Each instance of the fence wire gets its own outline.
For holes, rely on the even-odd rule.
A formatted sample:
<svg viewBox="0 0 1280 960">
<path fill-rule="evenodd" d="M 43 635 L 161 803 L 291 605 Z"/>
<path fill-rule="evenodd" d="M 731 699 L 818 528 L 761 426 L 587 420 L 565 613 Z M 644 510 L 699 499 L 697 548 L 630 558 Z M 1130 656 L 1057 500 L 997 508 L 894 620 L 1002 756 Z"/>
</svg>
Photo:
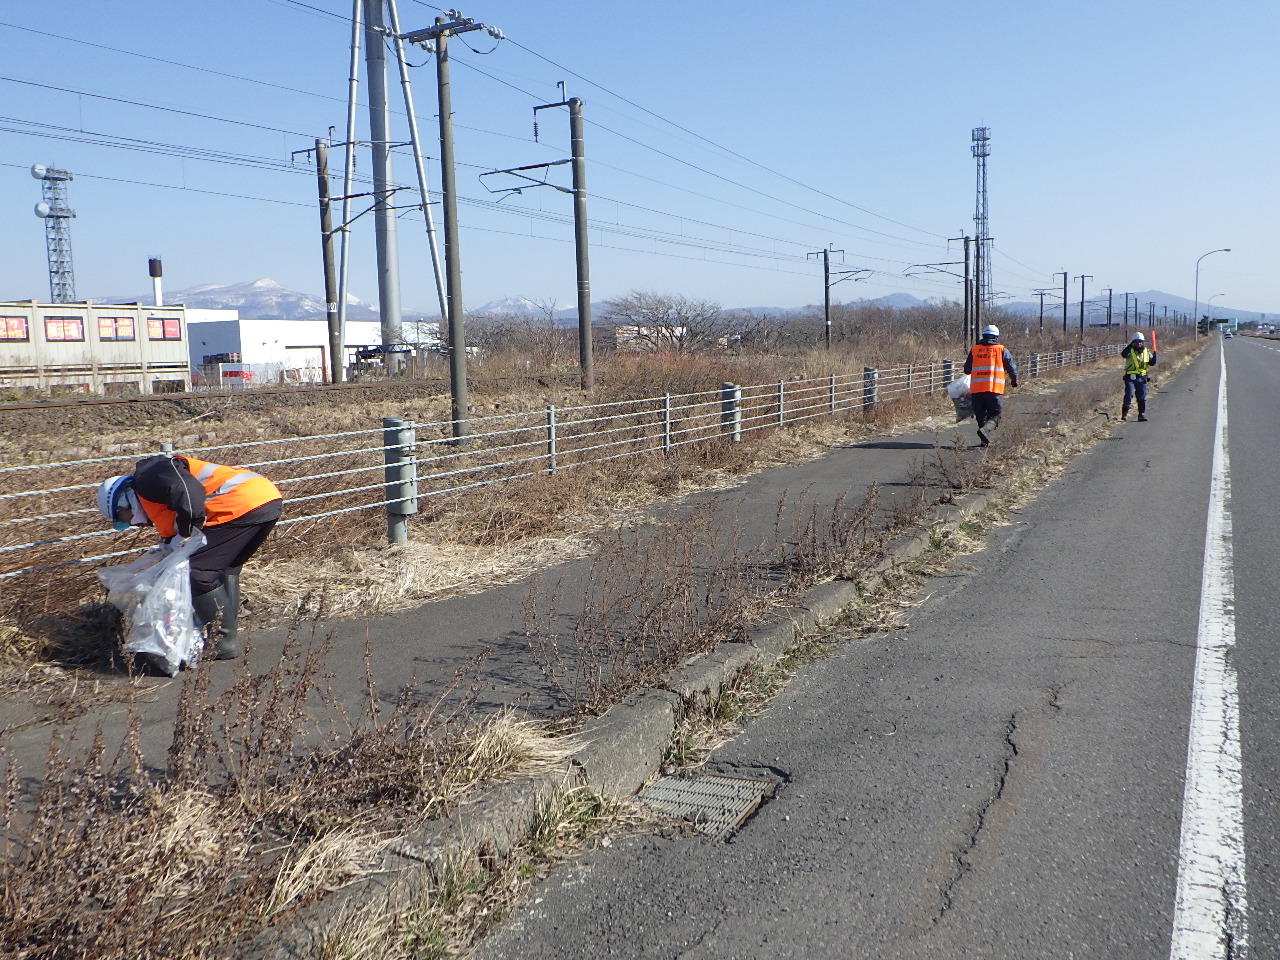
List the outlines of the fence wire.
<svg viewBox="0 0 1280 960">
<path fill-rule="evenodd" d="M 469 420 L 470 436 L 456 440 L 449 421 L 404 425 L 415 433 L 412 445 L 389 441 L 385 427 L 299 437 L 269 438 L 176 451 L 203 459 L 229 462 L 268 474 L 286 496 L 281 528 L 311 529 L 325 519 L 360 515 L 344 527 L 344 533 L 375 531 L 384 511 L 393 513 L 405 504 L 462 494 L 485 486 L 637 456 L 660 454 L 693 444 L 796 424 L 818 417 L 857 412 L 904 397 L 939 393 L 963 369 L 960 362 L 935 361 L 834 376 L 725 387 L 717 390 L 501 414 Z M 129 473 L 145 451 L 84 459 L 0 467 L 0 580 L 83 567 L 134 553 L 151 543 L 119 550 L 122 538 L 140 539 L 135 531 L 122 535 L 100 527 L 93 492 L 106 476 Z M 1108 344 L 1035 354 L 1018 359 L 1023 379 L 1117 355 L 1120 347 Z M 411 496 L 391 481 L 413 476 Z"/>
</svg>

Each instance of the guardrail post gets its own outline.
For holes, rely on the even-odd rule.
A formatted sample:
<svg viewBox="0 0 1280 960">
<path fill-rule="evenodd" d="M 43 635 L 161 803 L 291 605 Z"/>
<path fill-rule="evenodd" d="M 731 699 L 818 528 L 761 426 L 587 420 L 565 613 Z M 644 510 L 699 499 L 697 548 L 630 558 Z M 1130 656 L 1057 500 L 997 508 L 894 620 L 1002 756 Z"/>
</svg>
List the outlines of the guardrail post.
<svg viewBox="0 0 1280 960">
<path fill-rule="evenodd" d="M 721 416 L 722 432 L 728 433 L 732 442 L 741 442 L 741 389 L 738 385 L 728 382 L 721 384 Z"/>
<path fill-rule="evenodd" d="M 400 418 L 386 416 L 383 420 L 384 473 L 388 542 L 394 546 L 408 543 L 408 516 L 417 513 L 416 432 L 412 425 Z"/>
<path fill-rule="evenodd" d="M 834 414 L 837 410 L 837 380 L 836 375 L 831 375 L 828 379 L 829 406 L 830 412 Z"/>
<path fill-rule="evenodd" d="M 953 382 L 956 378 L 955 369 L 956 365 L 954 361 L 950 360 L 946 360 L 942 362 L 942 379 L 945 386 Z"/>
<path fill-rule="evenodd" d="M 547 441 L 547 456 L 548 460 L 547 473 L 554 473 L 557 466 L 557 431 L 556 410 L 554 405 L 547 405 L 546 409 L 547 419 L 546 423 Z"/>
<path fill-rule="evenodd" d="M 862 404 L 863 408 L 874 407 L 878 398 L 878 369 L 871 367 L 864 367 L 863 382 L 863 395 Z"/>
<path fill-rule="evenodd" d="M 671 393 L 663 393 L 662 422 L 662 447 L 664 454 L 670 454 L 672 445 L 672 418 Z"/>
<path fill-rule="evenodd" d="M 785 426 L 785 380 L 779 380 L 777 386 L 777 424 L 780 428 Z"/>
<path fill-rule="evenodd" d="M 1041 371 L 1041 356 L 1037 353 L 1032 353 L 1030 356 L 1030 369 L 1029 373 L 1031 378 L 1035 378 L 1039 376 Z"/>
</svg>

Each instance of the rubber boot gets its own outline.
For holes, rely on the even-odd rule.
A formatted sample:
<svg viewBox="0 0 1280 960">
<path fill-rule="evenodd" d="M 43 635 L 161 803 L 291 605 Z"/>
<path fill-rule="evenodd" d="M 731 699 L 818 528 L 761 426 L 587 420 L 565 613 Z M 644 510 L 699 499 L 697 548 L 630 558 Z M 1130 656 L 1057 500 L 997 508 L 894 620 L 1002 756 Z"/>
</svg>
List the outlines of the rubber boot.
<svg viewBox="0 0 1280 960">
<path fill-rule="evenodd" d="M 202 627 L 216 622 L 214 633 L 216 643 L 212 658 L 216 660 L 233 659 L 240 655 L 238 640 L 235 634 L 234 620 L 232 622 L 231 635 L 228 639 L 228 614 L 230 601 L 225 585 L 220 585 L 213 590 L 193 597 L 192 605 L 198 625 Z"/>
<path fill-rule="evenodd" d="M 228 602 L 223 621 L 223 642 L 228 650 L 234 651 L 226 660 L 240 656 L 242 651 L 238 636 L 238 629 L 240 613 L 240 580 L 238 572 L 225 574 L 223 585 L 226 591 Z"/>
<path fill-rule="evenodd" d="M 1122 408 L 1122 414 L 1120 419 L 1127 422 L 1130 409 L 1130 405 L 1124 405 Z"/>
</svg>

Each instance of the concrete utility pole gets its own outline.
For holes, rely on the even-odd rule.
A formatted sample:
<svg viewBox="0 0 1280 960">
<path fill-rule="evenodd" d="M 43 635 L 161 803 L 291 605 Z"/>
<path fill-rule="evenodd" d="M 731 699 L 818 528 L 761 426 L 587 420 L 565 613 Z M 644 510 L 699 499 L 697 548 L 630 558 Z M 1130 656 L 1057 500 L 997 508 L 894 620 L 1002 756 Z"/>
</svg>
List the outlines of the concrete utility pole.
<svg viewBox="0 0 1280 960">
<path fill-rule="evenodd" d="M 320 212 L 323 268 L 326 303 L 326 314 L 329 349 L 329 371 L 330 383 L 342 383 L 344 363 L 342 335 L 338 306 L 338 280 L 335 264 L 331 204 L 329 185 L 328 146 L 321 140 L 316 138 L 315 145 Z"/>
<path fill-rule="evenodd" d="M 1054 277 L 1061 275 L 1063 277 L 1062 294 L 1062 318 L 1062 328 L 1064 335 L 1067 331 L 1068 292 L 1068 283 L 1069 275 L 1067 271 L 1062 271 L 1053 273 Z"/>
<path fill-rule="evenodd" d="M 574 198 L 575 246 L 577 281 L 577 301 L 581 387 L 585 392 L 594 388 L 594 375 L 588 249 L 588 227 L 586 205 L 586 176 L 582 105 L 582 99 L 575 97 L 569 99 L 573 194 Z"/>
<path fill-rule="evenodd" d="M 1081 283 L 1081 291 L 1079 309 L 1079 335 L 1081 342 L 1083 342 L 1085 330 L 1085 285 L 1084 281 L 1087 279 L 1093 279 L 1093 275 L 1082 275 L 1077 278 Z"/>
<path fill-rule="evenodd" d="M 572 192 L 574 207 L 575 249 L 580 376 L 581 386 L 585 392 L 594 389 L 594 374 L 589 269 L 588 224 L 586 206 L 586 174 L 582 108 L 583 103 L 580 98 L 574 97 L 558 102 L 534 107 L 535 117 L 538 110 L 568 107 L 570 114 L 570 134 L 572 182 Z"/>
<path fill-rule="evenodd" d="M 964 268 L 963 283 L 963 340 L 967 342 L 976 341 L 976 323 L 973 317 L 973 308 L 972 283 L 970 267 L 970 246 L 971 238 L 967 235 L 955 238 L 948 238 L 948 242 L 963 241 Z"/>
<path fill-rule="evenodd" d="M 441 158 L 441 178 L 445 241 L 445 263 L 448 316 L 448 346 L 450 365 L 452 422 L 453 436 L 457 439 L 469 436 L 466 372 L 466 352 L 460 254 L 449 63 L 447 40 L 450 35 L 484 29 L 495 39 L 504 39 L 500 31 L 460 16 L 457 11 L 446 11 L 453 19 L 437 16 L 434 26 L 400 35 L 399 40 L 434 49 L 437 73 Z"/>
<path fill-rule="evenodd" d="M 1106 325 L 1109 330 L 1112 325 L 1112 306 L 1113 288 L 1106 288 L 1108 293 L 1107 310 L 1107 315 Z"/>
<path fill-rule="evenodd" d="M 375 242 L 376 246 L 381 336 L 384 349 L 402 341 L 400 292 L 395 207 L 392 201 L 395 188 L 392 179 L 391 148 L 385 41 L 387 34 L 385 16 L 386 0 L 367 0 L 365 7 L 365 60 L 368 86 L 370 136 L 373 160 Z M 383 357 L 388 372 L 398 372 L 397 354 L 386 352 Z"/>
</svg>

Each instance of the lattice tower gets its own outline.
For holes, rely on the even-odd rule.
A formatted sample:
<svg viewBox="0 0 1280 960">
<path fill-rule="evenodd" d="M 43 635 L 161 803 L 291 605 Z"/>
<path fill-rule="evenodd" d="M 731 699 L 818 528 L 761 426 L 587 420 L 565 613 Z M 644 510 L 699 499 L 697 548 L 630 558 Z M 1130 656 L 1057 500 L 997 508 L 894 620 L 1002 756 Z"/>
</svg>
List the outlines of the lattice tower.
<svg viewBox="0 0 1280 960">
<path fill-rule="evenodd" d="M 76 216 L 67 204 L 67 182 L 74 178 L 70 172 L 46 167 L 41 175 L 44 211 L 40 214 L 45 221 L 47 254 L 49 267 L 51 302 L 56 303 L 76 302 L 76 296 L 70 234 L 70 220 Z"/>
<path fill-rule="evenodd" d="M 974 221 L 977 241 L 976 252 L 976 299 L 985 309 L 994 303 L 991 269 L 991 239 L 989 231 L 988 209 L 987 172 L 986 158 L 990 155 L 990 130 L 987 126 L 972 129 L 972 153 L 977 165 L 977 180 L 976 201 Z"/>
</svg>

